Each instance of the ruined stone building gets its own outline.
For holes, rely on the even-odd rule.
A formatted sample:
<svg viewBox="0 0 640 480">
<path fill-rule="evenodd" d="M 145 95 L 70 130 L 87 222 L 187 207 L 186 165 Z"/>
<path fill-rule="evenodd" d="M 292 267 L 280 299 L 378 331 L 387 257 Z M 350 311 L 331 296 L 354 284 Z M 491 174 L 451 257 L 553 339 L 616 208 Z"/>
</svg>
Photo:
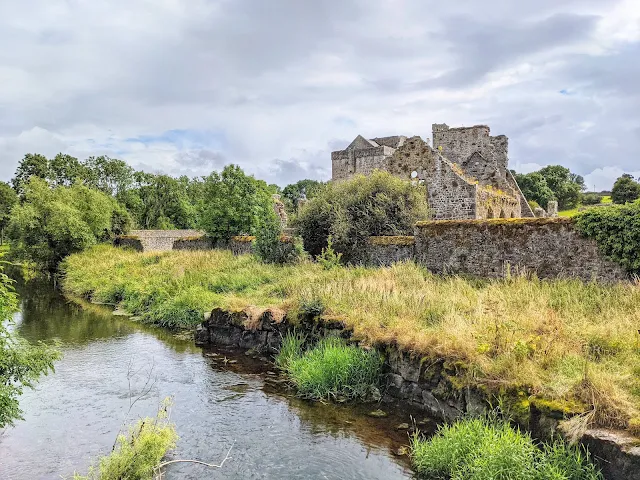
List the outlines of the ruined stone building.
<svg viewBox="0 0 640 480">
<path fill-rule="evenodd" d="M 450 128 L 445 124 L 434 124 L 432 128 L 433 148 L 419 137 L 395 136 L 367 139 L 359 135 L 345 150 L 332 152 L 332 180 L 337 181 L 347 179 L 357 174 L 368 175 L 376 169 L 387 171 L 396 176 L 425 184 L 433 219 L 476 219 L 534 217 L 533 213 L 508 167 L 508 139 L 505 135 L 491 136 L 489 127 L 482 125 L 472 127 Z"/>
</svg>

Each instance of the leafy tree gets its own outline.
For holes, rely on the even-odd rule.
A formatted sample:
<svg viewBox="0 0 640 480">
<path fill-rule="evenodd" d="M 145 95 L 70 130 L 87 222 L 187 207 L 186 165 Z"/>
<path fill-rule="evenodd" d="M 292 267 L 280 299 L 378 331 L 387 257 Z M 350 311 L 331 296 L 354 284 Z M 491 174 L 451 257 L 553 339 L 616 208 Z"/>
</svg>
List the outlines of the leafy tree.
<svg viewBox="0 0 640 480">
<path fill-rule="evenodd" d="M 235 165 L 227 165 L 220 174 L 215 171 L 205 179 L 203 188 L 204 197 L 200 221 L 201 226 L 211 238 L 218 240 L 229 240 L 233 235 L 248 234 L 255 234 L 263 219 L 268 218 L 273 210 L 273 202 L 270 191 L 266 182 L 257 180 L 252 176 L 246 175 L 240 167 Z"/>
<path fill-rule="evenodd" d="M 580 203 L 582 193 L 585 189 L 584 180 L 582 176 L 572 173 L 568 168 L 557 165 L 545 167 L 538 172 L 542 175 L 558 202 L 559 208 L 562 210 L 574 208 Z"/>
<path fill-rule="evenodd" d="M 369 176 L 357 176 L 348 181 L 328 184 L 319 193 L 301 212 L 295 224 L 304 241 L 305 250 L 314 256 L 319 255 L 327 244 L 331 234 L 336 253 L 341 253 L 346 262 L 359 263 L 366 260 L 364 253 L 370 236 L 411 234 L 416 221 L 428 218 L 428 212 L 425 189 L 421 186 L 414 186 L 385 172 L 377 171 Z"/>
<path fill-rule="evenodd" d="M 77 158 L 65 154 L 59 153 L 56 157 L 49 162 L 49 177 L 50 183 L 54 186 L 70 186 L 78 181 L 81 182 L 86 180 L 89 172 L 86 166 L 80 163 Z"/>
<path fill-rule="evenodd" d="M 89 157 L 83 164 L 87 170 L 87 185 L 91 187 L 96 188 L 110 195 L 116 196 L 131 187 L 134 181 L 134 171 L 126 162 L 106 156 L 101 156 L 97 157 Z"/>
<path fill-rule="evenodd" d="M 614 184 L 612 191 L 612 201 L 617 204 L 622 204 L 634 201 L 640 197 L 640 183 L 634 180 L 632 176 L 628 174 L 624 174 L 618 178 Z"/>
<path fill-rule="evenodd" d="M 19 407 L 19 398 L 25 387 L 32 388 L 40 376 L 53 370 L 53 362 L 60 356 L 58 352 L 42 344 L 31 345 L 8 329 L 8 324 L 12 323 L 12 316 L 17 310 L 17 299 L 7 276 L 0 271 L 0 429 L 13 424 L 15 420 L 21 419 L 21 411 Z"/>
<path fill-rule="evenodd" d="M 18 165 L 15 176 L 12 180 L 12 186 L 18 195 L 23 195 L 25 187 L 31 177 L 34 176 L 48 181 L 50 174 L 50 168 L 49 161 L 45 156 L 38 154 L 26 154 Z"/>
<path fill-rule="evenodd" d="M 11 209 L 18 201 L 17 195 L 11 186 L 5 182 L 0 182 L 0 245 L 4 244 L 4 231 L 9 222 Z"/>
<path fill-rule="evenodd" d="M 325 183 L 309 179 L 305 179 L 286 186 L 282 191 L 282 195 L 288 207 L 296 209 L 298 200 L 303 191 L 309 201 L 316 196 L 321 190 L 324 187 Z"/>
<path fill-rule="evenodd" d="M 100 241 L 109 239 L 116 234 L 125 233 L 131 226 L 130 216 L 116 200 L 103 193 L 78 184 L 68 187 L 50 188 L 44 180 L 33 177 L 25 188 L 23 203 L 13 208 L 8 230 L 13 252 L 19 257 L 31 260 L 47 271 L 54 271 L 62 259 L 72 253 L 77 252 Z"/>
<path fill-rule="evenodd" d="M 280 264 L 291 263 L 295 262 L 304 256 L 304 252 L 301 244 L 294 238 L 283 235 L 280 219 L 272 208 L 271 213 L 262 221 L 256 234 L 253 251 L 263 262 Z"/>
<path fill-rule="evenodd" d="M 527 200 L 536 202 L 537 206 L 542 206 L 542 208 L 547 208 L 548 202 L 555 198 L 554 193 L 548 185 L 545 178 L 538 172 L 534 172 L 527 174 L 515 174 L 516 180 L 523 194 Z"/>
</svg>

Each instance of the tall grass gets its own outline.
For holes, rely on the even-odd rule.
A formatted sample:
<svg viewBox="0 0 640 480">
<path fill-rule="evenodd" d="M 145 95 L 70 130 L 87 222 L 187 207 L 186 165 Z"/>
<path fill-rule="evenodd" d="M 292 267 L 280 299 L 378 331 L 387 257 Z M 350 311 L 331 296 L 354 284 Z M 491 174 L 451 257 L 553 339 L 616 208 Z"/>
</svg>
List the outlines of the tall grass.
<svg viewBox="0 0 640 480">
<path fill-rule="evenodd" d="M 356 338 L 370 344 L 392 344 L 422 356 L 455 361 L 466 373 L 466 382 L 483 385 L 490 393 L 512 388 L 524 392 L 526 398 L 551 400 L 581 411 L 592 411 L 594 423 L 626 428 L 631 424 L 639 425 L 640 383 L 640 288 L 638 284 L 599 285 L 570 280 L 545 281 L 515 277 L 505 280 L 483 281 L 433 275 L 413 263 L 400 263 L 387 268 L 344 267 L 328 269 L 313 263 L 280 266 L 264 264 L 249 256 L 235 257 L 228 251 L 176 251 L 159 254 L 134 252 L 106 246 L 99 246 L 67 258 L 65 265 L 64 289 L 69 293 L 104 302 L 121 303 L 124 308 L 146 320 L 170 326 L 191 326 L 200 321 L 204 313 L 216 307 L 232 310 L 276 308 L 288 313 L 291 321 L 299 311 L 341 320 L 353 330 Z"/>
<path fill-rule="evenodd" d="M 579 447 L 569 446 L 559 440 L 553 443 L 537 447 L 528 434 L 524 434 L 503 422 L 477 418 L 460 421 L 454 424 L 441 427 L 433 438 L 426 440 L 415 434 L 411 441 L 411 456 L 416 471 L 420 476 L 433 480 L 601 480 L 603 478 L 596 466 L 592 463 L 588 453 Z"/>
<path fill-rule="evenodd" d="M 156 476 L 159 464 L 168 451 L 175 448 L 178 437 L 174 425 L 168 422 L 168 400 L 165 400 L 156 418 L 145 418 L 130 426 L 127 434 L 120 434 L 117 439 L 115 447 L 110 454 L 99 459 L 97 466 L 90 467 L 88 476 L 74 475 L 73 480 L 150 480 Z"/>
<path fill-rule="evenodd" d="M 347 344 L 341 339 L 330 337 L 322 339 L 313 347 L 305 351 L 300 350 L 302 345 L 299 337 L 292 335 L 284 339 L 282 348 L 275 362 L 283 366 L 295 385 L 300 395 L 306 398 L 317 399 L 344 399 L 365 398 L 370 395 L 372 387 L 378 386 L 383 361 L 381 355 L 373 350 L 367 351 Z"/>
</svg>

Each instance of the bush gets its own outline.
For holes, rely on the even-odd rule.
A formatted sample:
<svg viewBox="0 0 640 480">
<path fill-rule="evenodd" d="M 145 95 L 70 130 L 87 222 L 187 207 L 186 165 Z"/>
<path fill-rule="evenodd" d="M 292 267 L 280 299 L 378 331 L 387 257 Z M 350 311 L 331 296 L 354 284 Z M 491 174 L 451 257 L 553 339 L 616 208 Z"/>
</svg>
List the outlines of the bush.
<svg viewBox="0 0 640 480">
<path fill-rule="evenodd" d="M 327 246 L 322 249 L 321 254 L 316 257 L 317 262 L 326 270 L 330 270 L 340 266 L 342 255 L 341 253 L 336 253 L 333 247 L 333 240 L 330 234 L 327 240 Z"/>
<path fill-rule="evenodd" d="M 279 264 L 294 263 L 299 260 L 305 255 L 301 243 L 293 238 L 283 236 L 280 222 L 274 213 L 266 218 L 261 224 L 256 234 L 256 238 L 253 247 L 253 251 L 263 262 Z"/>
<path fill-rule="evenodd" d="M 611 194 L 613 203 L 619 204 L 623 204 L 634 201 L 640 198 L 640 183 L 634 180 L 632 176 L 628 174 L 624 174 L 616 180 L 612 189 L 612 194 Z"/>
<path fill-rule="evenodd" d="M 336 338 L 326 338 L 321 340 L 312 348 L 297 355 L 293 354 L 295 347 L 301 347 L 301 341 L 293 337 L 283 343 L 283 348 L 275 361 L 285 366 L 286 371 L 302 397 L 313 399 L 342 399 L 367 398 L 372 388 L 378 385 L 380 373 L 383 361 L 379 353 L 373 350 L 367 351 L 357 347 L 347 345 L 343 340 Z"/>
<path fill-rule="evenodd" d="M 640 200 L 633 203 L 622 205 L 614 205 L 585 211 L 575 217 L 576 226 L 585 236 L 595 239 L 604 255 L 618 263 L 631 273 L 640 273 Z"/>
<path fill-rule="evenodd" d="M 582 195 L 582 204 L 585 205 L 597 205 L 601 203 L 604 197 L 602 197 L 604 196 L 597 193 L 586 193 Z"/>
<path fill-rule="evenodd" d="M 100 459 L 98 467 L 91 467 L 87 476 L 74 475 L 74 480 L 149 480 L 153 478 L 159 464 L 168 451 L 175 448 L 178 437 L 174 425 L 169 423 L 167 418 L 168 400 L 165 400 L 156 418 L 143 418 L 130 427 L 127 435 L 122 434 L 118 436 L 114 450 L 107 456 Z"/>
<path fill-rule="evenodd" d="M 560 441 L 537 448 L 530 436 L 512 428 L 505 422 L 477 418 L 460 421 L 451 425 L 445 425 L 429 440 L 424 440 L 417 434 L 412 438 L 411 447 L 412 460 L 417 473 L 422 477 L 430 479 L 456 480 L 602 480 L 602 476 L 591 462 L 587 452 L 576 447 L 571 447 Z"/>
<path fill-rule="evenodd" d="M 295 223 L 304 241 L 305 250 L 314 256 L 319 255 L 327 244 L 328 236 L 332 236 L 336 251 L 342 253 L 345 262 L 360 263 L 366 259 L 367 242 L 370 236 L 411 234 L 415 221 L 427 219 L 428 215 L 426 192 L 423 186 L 414 186 L 407 182 L 382 171 L 376 171 L 368 177 L 359 175 L 348 181 L 330 183 L 317 194 L 300 213 Z"/>
</svg>

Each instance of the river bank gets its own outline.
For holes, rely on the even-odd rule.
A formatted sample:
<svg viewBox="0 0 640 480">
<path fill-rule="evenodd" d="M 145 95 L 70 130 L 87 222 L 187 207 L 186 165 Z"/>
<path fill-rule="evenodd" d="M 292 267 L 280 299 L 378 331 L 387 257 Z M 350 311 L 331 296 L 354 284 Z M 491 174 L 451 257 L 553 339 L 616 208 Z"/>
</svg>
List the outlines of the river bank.
<svg viewBox="0 0 640 480">
<path fill-rule="evenodd" d="M 13 480 L 69 477 L 74 471 L 86 471 L 90 461 L 109 452 L 129 405 L 131 393 L 136 398 L 142 391 L 151 369 L 153 388 L 135 404 L 130 415 L 131 419 L 155 413 L 159 400 L 169 395 L 175 399 L 171 417 L 180 437 L 177 449 L 169 458 L 194 458 L 217 463 L 223 458 L 230 446 L 234 445 L 231 457 L 220 473 L 226 478 L 348 478 L 409 479 L 411 475 L 406 457 L 398 457 L 393 453 L 408 442 L 407 430 L 397 430 L 396 425 L 410 421 L 408 413 L 376 420 L 368 416 L 367 408 L 306 402 L 284 389 L 259 358 L 254 359 L 237 350 L 221 348 L 202 349 L 194 345 L 193 340 L 176 338 L 166 330 L 145 326 L 111 314 L 110 308 L 81 308 L 65 300 L 48 283 L 19 287 L 23 310 L 15 318 L 17 331 L 30 342 L 58 340 L 63 354 L 54 374 L 44 377 L 34 391 L 27 390 L 21 399 L 26 419 L 0 435 L 0 478 Z M 205 467 L 190 465 L 171 465 L 164 478 L 196 479 L 211 474 Z M 127 375 L 131 368 L 134 373 L 129 391 Z"/>
<path fill-rule="evenodd" d="M 478 413 L 498 404 L 510 411 L 521 424 L 544 437 L 564 418 L 589 412 L 590 425 L 635 430 L 638 416 L 637 370 L 639 365 L 636 324 L 640 318 L 640 289 L 634 283 L 605 286 L 565 280 L 543 281 L 518 277 L 504 280 L 486 281 L 456 277 L 437 277 L 409 262 L 386 268 L 339 268 L 326 270 L 312 263 L 284 267 L 263 264 L 248 255 L 236 257 L 225 251 L 148 253 L 144 254 L 102 246 L 71 257 L 65 262 L 64 290 L 94 301 L 113 303 L 141 320 L 171 327 L 202 325 L 198 337 L 199 343 L 229 344 L 244 348 L 262 348 L 272 352 L 277 350 L 279 340 L 286 329 L 306 323 L 309 330 L 336 329 L 358 344 L 373 346 L 386 354 L 388 367 L 386 396 L 419 408 L 446 420 L 468 413 Z"/>
</svg>

